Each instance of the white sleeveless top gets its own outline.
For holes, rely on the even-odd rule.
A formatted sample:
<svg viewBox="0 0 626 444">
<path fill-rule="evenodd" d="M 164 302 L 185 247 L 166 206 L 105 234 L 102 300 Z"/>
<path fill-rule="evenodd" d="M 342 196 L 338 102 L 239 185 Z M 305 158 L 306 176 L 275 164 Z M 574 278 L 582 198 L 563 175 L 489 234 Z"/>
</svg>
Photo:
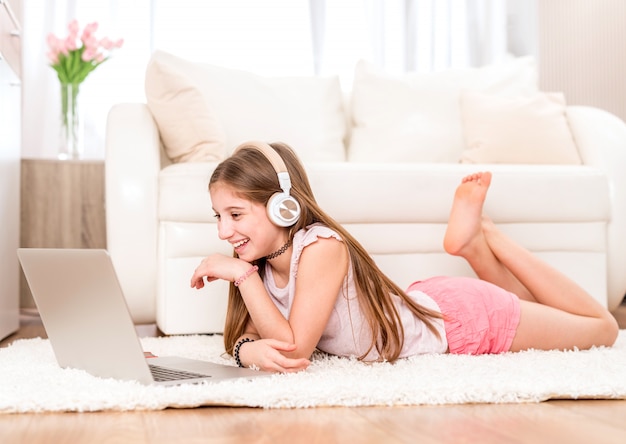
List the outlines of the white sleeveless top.
<svg viewBox="0 0 626 444">
<path fill-rule="evenodd" d="M 327 325 L 316 348 L 334 355 L 349 357 L 358 357 L 364 354 L 372 342 L 370 329 L 360 309 L 351 264 Z M 322 238 L 335 237 L 338 241 L 343 241 L 336 232 L 321 224 L 313 224 L 295 234 L 293 241 L 293 250 L 288 284 L 282 288 L 277 287 L 272 272 L 271 266 L 266 263 L 264 282 L 265 287 L 280 312 L 288 319 L 295 294 L 295 285 L 300 257 L 304 248 Z M 421 321 L 414 315 L 398 296 L 393 295 L 404 329 L 404 344 L 399 357 L 406 357 L 418 354 L 433 353 L 446 353 L 447 345 L 443 319 L 432 319 L 433 324 L 440 335 L 441 340 Z M 408 295 L 421 306 L 440 312 L 439 308 L 435 301 L 421 291 L 412 291 Z M 370 361 L 379 359 L 378 353 L 374 347 L 364 359 Z"/>
</svg>

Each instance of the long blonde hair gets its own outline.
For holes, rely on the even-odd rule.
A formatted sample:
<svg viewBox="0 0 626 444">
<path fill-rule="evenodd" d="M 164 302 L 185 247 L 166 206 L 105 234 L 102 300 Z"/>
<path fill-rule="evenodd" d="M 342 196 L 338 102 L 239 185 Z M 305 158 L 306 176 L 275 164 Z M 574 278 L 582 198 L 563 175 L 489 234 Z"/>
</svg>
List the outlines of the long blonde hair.
<svg viewBox="0 0 626 444">
<path fill-rule="evenodd" d="M 290 194 L 300 202 L 302 215 L 290 231 L 290 239 L 298 231 L 318 222 L 337 232 L 344 242 L 350 255 L 360 308 L 372 332 L 372 342 L 368 350 L 359 358 L 362 359 L 375 347 L 381 358 L 392 362 L 398 358 L 404 342 L 404 331 L 399 313 L 392 299 L 392 295 L 397 295 L 408 307 L 435 335 L 440 336 L 432 321 L 433 318 L 441 318 L 441 314 L 421 306 L 415 302 L 380 270 L 371 257 L 359 242 L 337 222 L 320 208 L 316 201 L 304 168 L 294 151 L 286 144 L 277 142 L 269 144 L 282 158 L 288 170 L 292 186 Z M 265 156 L 256 149 L 243 148 L 219 164 L 212 174 L 209 184 L 209 188 L 218 182 L 230 185 L 245 199 L 265 205 L 273 194 L 281 191 L 274 168 Z M 250 316 L 237 287 L 231 283 L 229 293 L 224 336 L 225 351 L 231 352 L 238 338 L 243 335 Z M 259 259 L 256 263 L 259 267 L 259 272 L 263 274 L 265 259 Z"/>
</svg>

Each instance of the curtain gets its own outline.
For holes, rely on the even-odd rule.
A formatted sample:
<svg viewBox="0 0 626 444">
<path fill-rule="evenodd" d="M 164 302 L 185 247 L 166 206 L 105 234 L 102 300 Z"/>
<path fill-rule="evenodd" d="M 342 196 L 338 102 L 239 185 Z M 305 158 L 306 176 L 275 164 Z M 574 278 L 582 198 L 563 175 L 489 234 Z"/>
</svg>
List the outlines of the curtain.
<svg viewBox="0 0 626 444">
<path fill-rule="evenodd" d="M 112 105 L 119 102 L 145 102 L 143 83 L 145 67 L 153 50 L 162 49 L 192 60 L 251 71 L 264 75 L 339 75 L 345 90 L 350 88 L 355 64 L 360 59 L 367 59 L 391 73 L 410 71 L 430 71 L 450 67 L 479 66 L 498 61 L 508 55 L 511 38 L 507 24 L 510 20 L 508 4 L 527 0 L 207 0 L 178 0 L 174 2 L 162 0 L 23 0 L 24 22 L 23 87 L 23 157 L 56 158 L 59 136 L 60 106 L 59 84 L 55 73 L 46 60 L 46 36 L 50 31 L 62 37 L 70 20 L 77 18 L 82 26 L 96 20 L 100 25 L 98 37 L 125 38 L 124 46 L 90 75 L 81 87 L 82 102 L 85 113 L 85 158 L 103 158 L 106 116 Z M 518 20 L 516 30 L 526 29 Z M 524 20 L 534 20 L 533 14 L 527 14 Z"/>
<path fill-rule="evenodd" d="M 507 22 L 507 0 L 366 0 L 369 11 L 369 26 L 372 37 L 372 61 L 392 72 L 421 71 L 425 72 L 457 67 L 480 66 L 501 61 L 508 56 Z"/>
</svg>

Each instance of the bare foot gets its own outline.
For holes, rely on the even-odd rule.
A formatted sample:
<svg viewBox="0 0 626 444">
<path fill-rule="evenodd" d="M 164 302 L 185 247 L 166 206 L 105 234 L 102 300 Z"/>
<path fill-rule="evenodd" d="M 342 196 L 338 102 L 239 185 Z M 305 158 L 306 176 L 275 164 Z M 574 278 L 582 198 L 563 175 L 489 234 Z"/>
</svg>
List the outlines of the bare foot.
<svg viewBox="0 0 626 444">
<path fill-rule="evenodd" d="M 463 256 L 477 243 L 486 243 L 482 229 L 482 212 L 485 199 L 492 177 L 491 172 L 478 172 L 463 178 L 461 184 L 457 187 L 444 239 L 444 248 L 449 254 Z"/>
</svg>

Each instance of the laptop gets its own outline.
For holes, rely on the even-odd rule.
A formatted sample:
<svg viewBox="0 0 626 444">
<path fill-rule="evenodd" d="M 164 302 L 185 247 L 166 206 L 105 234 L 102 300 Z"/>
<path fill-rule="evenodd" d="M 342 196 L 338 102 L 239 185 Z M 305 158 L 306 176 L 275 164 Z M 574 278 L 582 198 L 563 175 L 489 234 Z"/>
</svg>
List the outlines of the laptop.
<svg viewBox="0 0 626 444">
<path fill-rule="evenodd" d="M 78 249 L 18 248 L 17 253 L 23 270 L 57 360 L 61 367 L 81 369 L 98 377 L 132 380 L 145 384 L 172 385 L 238 378 L 251 378 L 270 375 L 272 373 L 178 357 L 147 357 L 142 348 L 109 254 L 105 249 Z"/>
</svg>

